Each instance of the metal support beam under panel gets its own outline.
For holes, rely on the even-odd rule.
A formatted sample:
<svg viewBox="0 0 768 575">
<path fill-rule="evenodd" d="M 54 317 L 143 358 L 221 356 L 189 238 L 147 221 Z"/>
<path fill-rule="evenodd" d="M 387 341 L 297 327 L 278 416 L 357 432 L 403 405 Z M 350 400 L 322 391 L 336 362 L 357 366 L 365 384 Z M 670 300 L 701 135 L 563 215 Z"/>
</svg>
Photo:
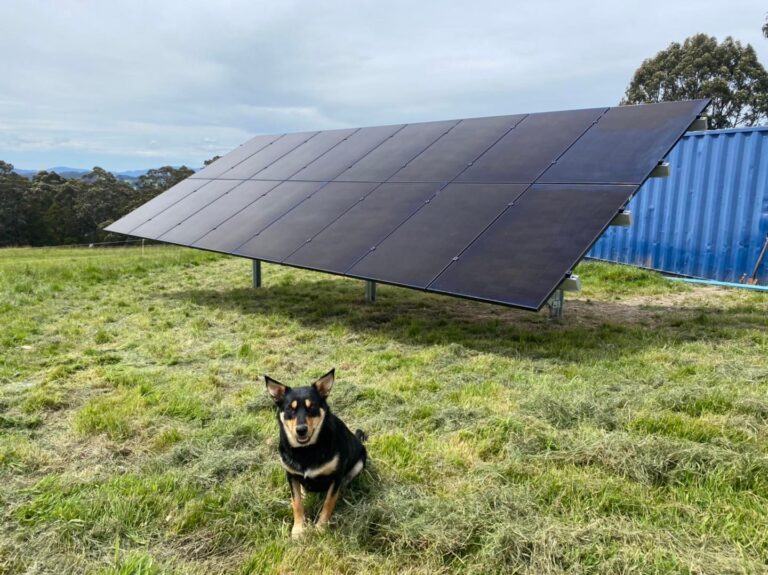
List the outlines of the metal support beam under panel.
<svg viewBox="0 0 768 575">
<path fill-rule="evenodd" d="M 374 303 L 376 299 L 376 282 L 372 281 L 366 281 L 365 294 L 365 299 L 366 303 Z"/>
<path fill-rule="evenodd" d="M 262 284 L 261 273 L 261 260 L 255 259 L 252 263 L 252 282 L 254 288 L 260 288 Z"/>
<path fill-rule="evenodd" d="M 549 315 L 550 319 L 561 320 L 563 319 L 564 298 L 564 293 L 562 289 L 557 289 L 548 301 L 547 304 L 549 311 Z"/>
</svg>

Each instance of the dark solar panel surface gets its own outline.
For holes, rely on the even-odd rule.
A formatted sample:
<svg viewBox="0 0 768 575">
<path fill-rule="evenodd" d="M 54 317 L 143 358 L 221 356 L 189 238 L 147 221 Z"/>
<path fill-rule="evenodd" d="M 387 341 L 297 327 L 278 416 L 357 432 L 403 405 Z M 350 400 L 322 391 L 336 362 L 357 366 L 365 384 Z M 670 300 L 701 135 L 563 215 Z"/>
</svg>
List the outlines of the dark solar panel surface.
<svg viewBox="0 0 768 575">
<path fill-rule="evenodd" d="M 353 275 L 411 287 L 424 288 L 477 236 L 478 232 L 490 224 L 525 190 L 526 186 L 517 184 L 449 184 L 432 199 L 382 241 L 348 272 Z"/>
<path fill-rule="evenodd" d="M 694 101 L 313 132 L 256 137 L 108 227 L 109 231 L 173 243 L 529 309 L 539 309 L 709 102 Z"/>
<path fill-rule="evenodd" d="M 538 310 L 546 301 L 550 293 L 563 279 L 566 272 L 572 269 L 631 195 L 634 186 L 534 185 L 481 235 L 469 248 L 429 285 L 430 290 Z"/>
</svg>

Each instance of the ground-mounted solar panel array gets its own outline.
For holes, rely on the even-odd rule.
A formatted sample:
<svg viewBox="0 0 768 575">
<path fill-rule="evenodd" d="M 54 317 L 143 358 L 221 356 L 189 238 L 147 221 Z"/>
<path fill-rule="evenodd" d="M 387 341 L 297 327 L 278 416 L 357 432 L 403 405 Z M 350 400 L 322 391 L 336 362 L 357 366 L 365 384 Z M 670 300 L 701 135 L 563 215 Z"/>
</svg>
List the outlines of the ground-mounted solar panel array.
<svg viewBox="0 0 768 575">
<path fill-rule="evenodd" d="M 258 136 L 107 227 L 109 231 L 255 259 L 534 310 L 540 309 L 709 102 L 702 100 L 323 131 Z"/>
</svg>

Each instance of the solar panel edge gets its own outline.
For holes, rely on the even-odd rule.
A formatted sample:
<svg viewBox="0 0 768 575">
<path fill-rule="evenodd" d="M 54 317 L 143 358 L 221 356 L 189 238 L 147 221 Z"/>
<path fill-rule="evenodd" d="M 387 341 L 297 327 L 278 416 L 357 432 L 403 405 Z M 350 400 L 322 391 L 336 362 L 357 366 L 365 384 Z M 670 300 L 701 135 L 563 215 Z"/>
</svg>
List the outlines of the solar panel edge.
<svg viewBox="0 0 768 575">
<path fill-rule="evenodd" d="M 114 231 L 127 234 L 145 223 L 150 219 L 166 210 L 214 180 L 203 179 L 193 180 L 187 178 L 180 182 L 139 206 L 103 229 L 106 231 Z M 188 192 L 166 206 L 153 213 L 151 217 L 141 221 L 140 223 L 128 228 L 126 232 L 119 231 L 116 229 L 121 222 L 123 223 L 138 212 L 156 202 L 173 195 L 173 191 L 191 181 L 195 184 L 201 182 L 199 186 L 194 187 Z"/>
<path fill-rule="evenodd" d="M 169 234 L 177 233 L 179 227 L 188 225 L 191 221 L 195 221 L 202 214 L 234 192 L 236 196 L 243 193 L 248 201 L 238 210 L 221 220 L 216 222 L 213 226 L 206 229 L 205 233 L 194 235 L 195 239 L 188 242 L 190 246 L 210 232 L 216 229 L 230 218 L 266 195 L 282 182 L 277 180 L 268 181 L 264 180 L 253 183 L 258 184 L 267 189 L 261 191 L 257 191 L 253 198 L 247 196 L 252 190 L 246 189 L 253 186 L 252 180 L 239 180 L 238 183 L 225 192 L 185 218 L 175 226 L 164 233 L 157 239 L 164 241 Z M 216 180 L 219 181 L 232 181 L 230 180 Z M 207 223 L 210 227 L 211 222 Z"/>
<path fill-rule="evenodd" d="M 388 181 L 395 182 L 420 182 L 425 181 L 452 182 L 474 162 L 503 138 L 529 116 L 528 114 L 517 114 L 513 115 L 493 116 L 484 118 L 464 119 L 460 120 L 425 148 L 389 178 Z M 449 143 L 451 138 L 454 133 L 464 128 L 464 125 L 474 122 L 490 121 L 491 120 L 506 122 L 502 133 L 494 138 L 492 142 L 483 147 L 480 153 L 467 159 L 469 164 L 464 163 L 457 166 L 458 172 L 451 177 L 447 177 L 431 179 L 427 178 L 411 179 L 398 175 L 404 172 L 408 173 L 416 163 L 434 149 L 441 146 L 445 143 Z"/>
<path fill-rule="evenodd" d="M 145 226 L 147 226 L 168 214 L 169 210 L 191 200 L 196 200 L 198 195 L 206 197 L 208 193 L 217 194 L 211 199 L 203 199 L 203 206 L 197 209 L 193 208 L 190 214 L 186 215 L 180 220 L 174 218 L 174 223 L 152 238 L 158 240 L 164 235 L 210 204 L 226 195 L 240 184 L 233 180 L 211 180 L 165 209 L 157 213 L 142 224 L 132 230 L 134 232 Z"/>
<path fill-rule="evenodd" d="M 264 148 L 246 158 L 241 162 L 225 171 L 222 175 L 225 176 L 229 175 L 233 179 L 238 179 L 247 180 L 258 174 L 272 166 L 317 136 L 320 132 L 296 132 L 294 133 L 284 134 L 279 138 Z M 270 146 L 278 143 L 288 142 L 289 147 L 284 151 L 264 164 L 257 168 L 253 167 L 249 168 L 247 172 L 241 172 L 244 165 L 266 150 Z M 299 138 L 295 143 L 290 138 Z"/>
</svg>

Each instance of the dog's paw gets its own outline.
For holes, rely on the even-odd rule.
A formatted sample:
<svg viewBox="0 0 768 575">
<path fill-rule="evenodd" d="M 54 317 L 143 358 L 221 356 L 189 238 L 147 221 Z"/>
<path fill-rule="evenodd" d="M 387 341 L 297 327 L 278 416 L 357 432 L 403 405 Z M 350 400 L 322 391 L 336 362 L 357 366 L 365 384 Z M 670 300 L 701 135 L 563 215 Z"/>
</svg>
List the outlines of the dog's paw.
<svg viewBox="0 0 768 575">
<path fill-rule="evenodd" d="M 294 540 L 296 539 L 300 539 L 303 535 L 305 531 L 304 525 L 300 524 L 294 524 L 294 525 L 291 531 L 291 536 Z"/>
<path fill-rule="evenodd" d="M 326 521 L 318 521 L 315 527 L 317 532 L 322 533 L 326 532 L 328 528 L 328 522 Z"/>
</svg>

